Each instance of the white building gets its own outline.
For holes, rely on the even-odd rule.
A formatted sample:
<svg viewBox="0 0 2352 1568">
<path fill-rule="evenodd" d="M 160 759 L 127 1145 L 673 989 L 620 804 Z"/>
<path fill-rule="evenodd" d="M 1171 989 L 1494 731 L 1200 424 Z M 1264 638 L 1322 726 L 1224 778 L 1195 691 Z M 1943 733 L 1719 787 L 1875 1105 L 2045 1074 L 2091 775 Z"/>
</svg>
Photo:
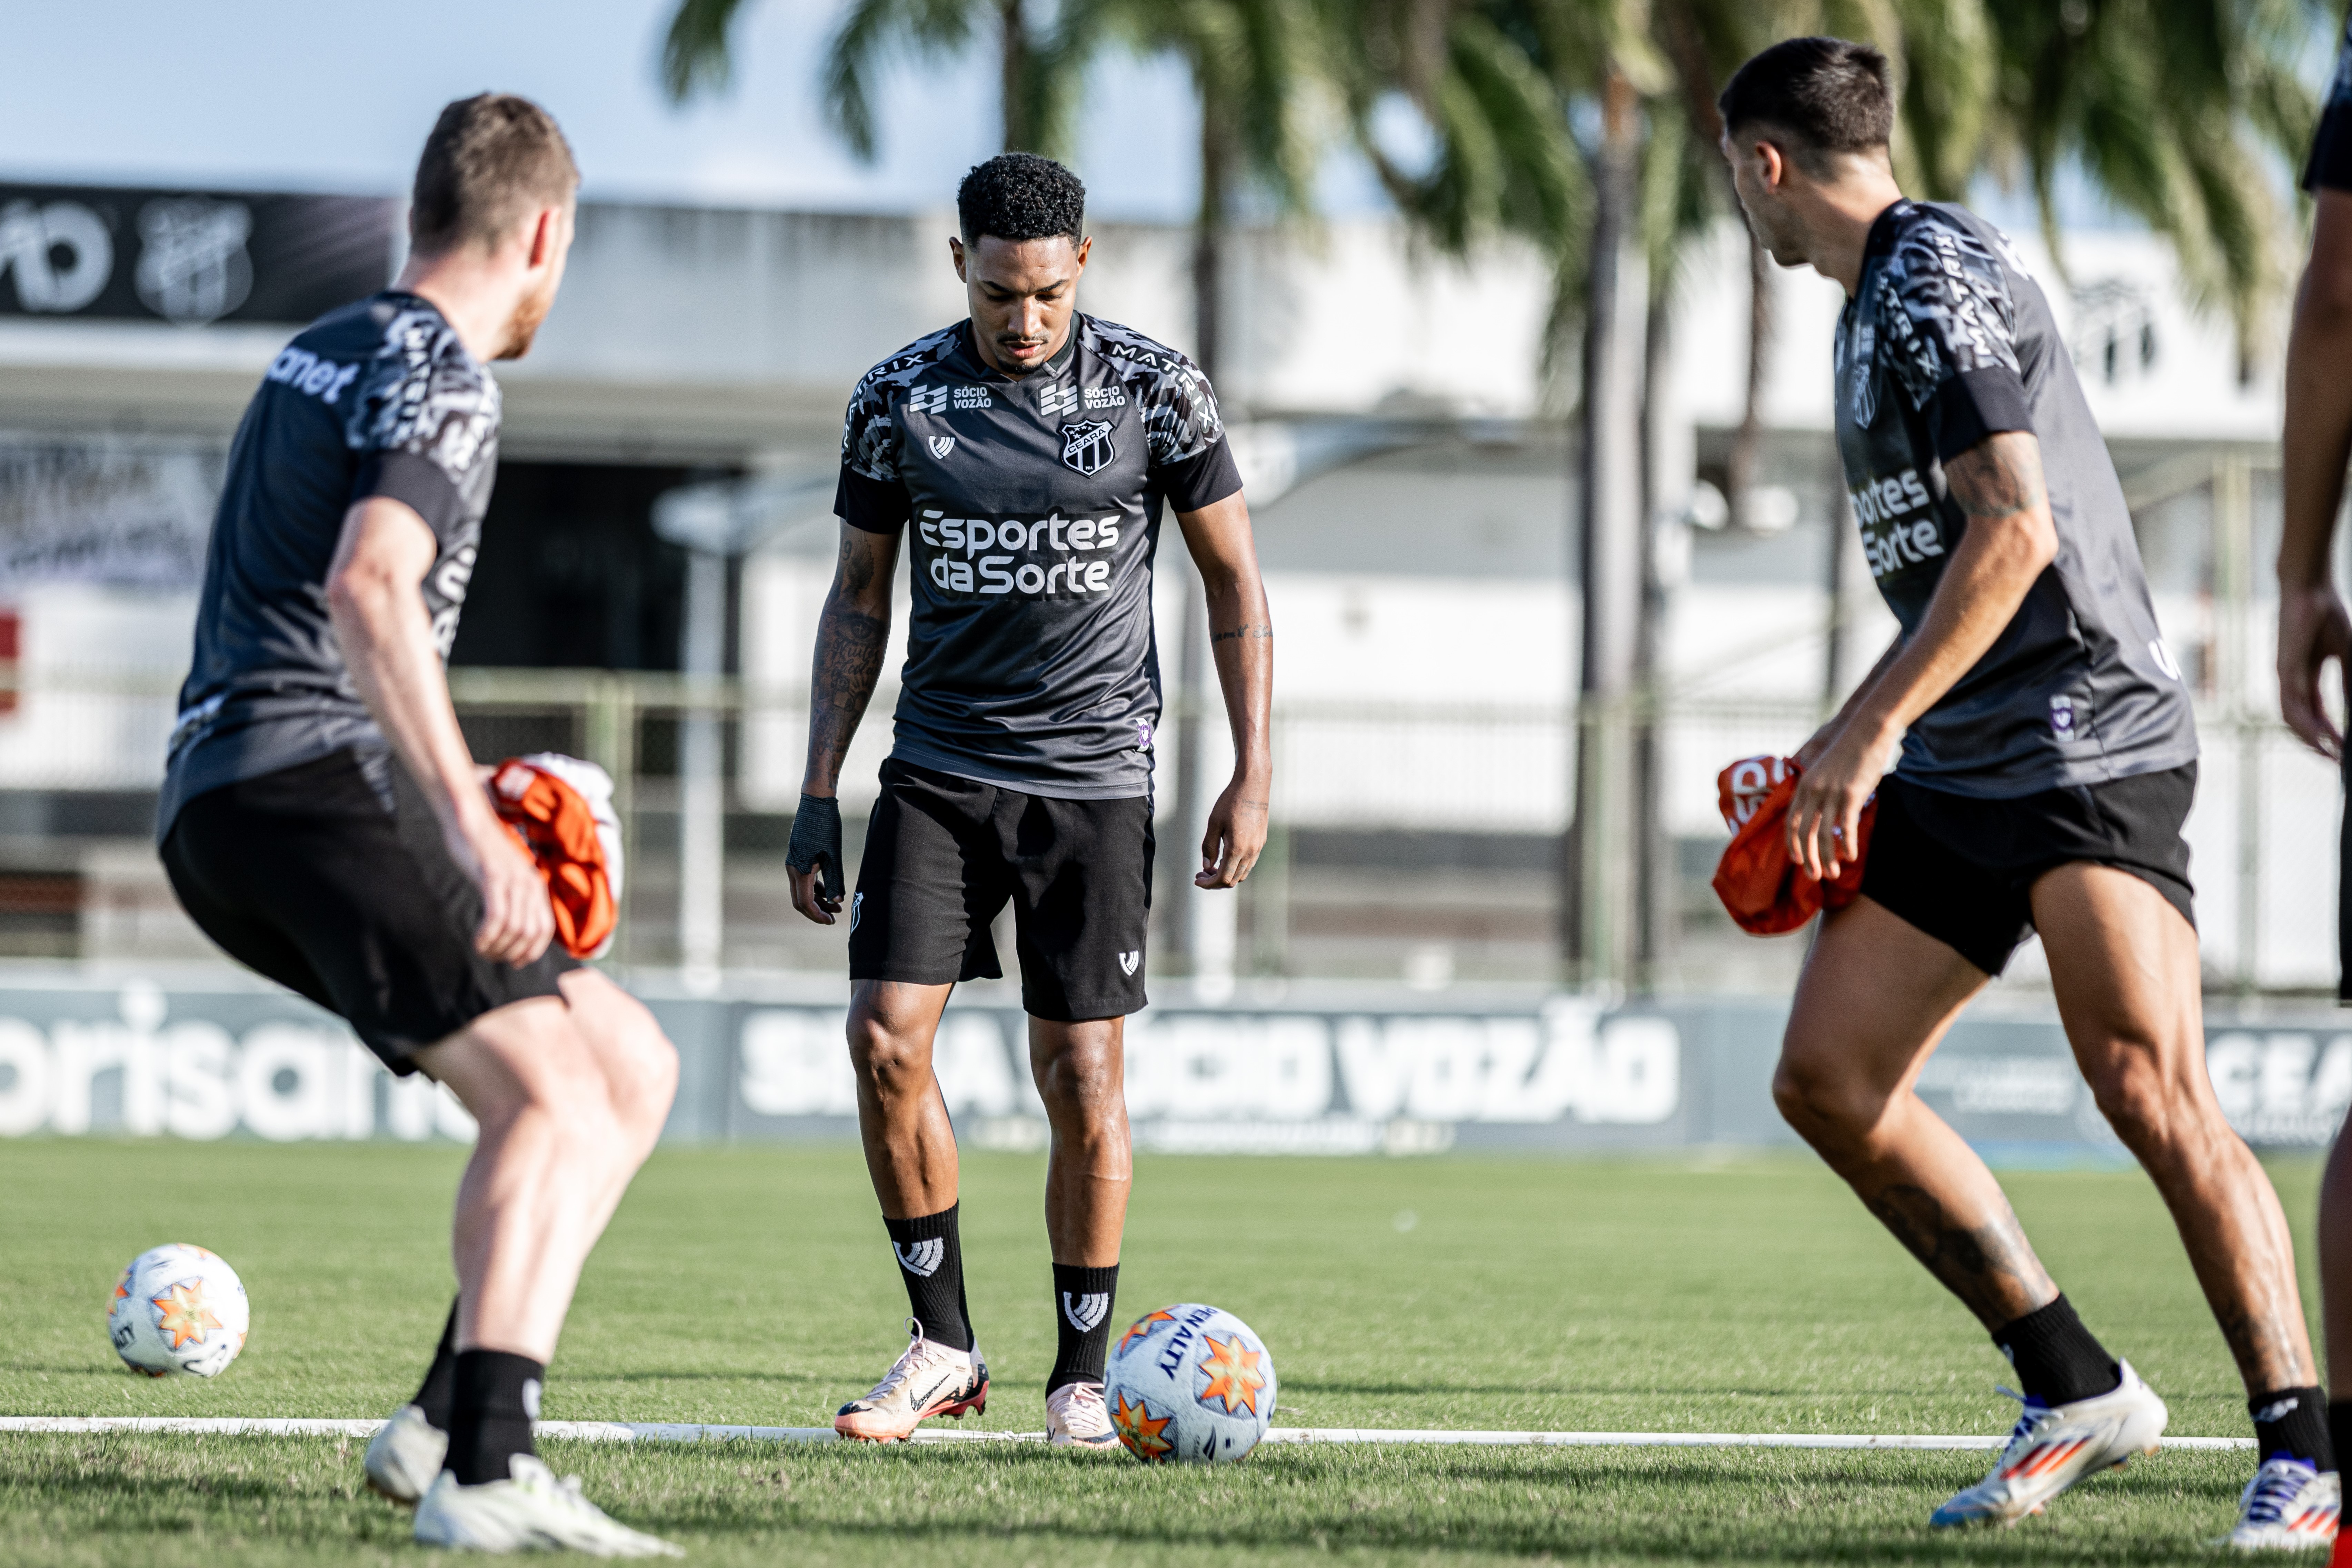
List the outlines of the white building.
<svg viewBox="0 0 2352 1568">
<path fill-rule="evenodd" d="M 1549 283 L 1533 256 L 1503 248 L 1465 266 L 1423 254 L 1395 224 L 1354 221 L 1305 237 L 1254 233 L 1234 247 L 1220 389 L 1244 458 L 1277 623 L 1283 731 L 1276 816 L 1295 835 L 1280 932 L 1255 903 L 1239 965 L 1536 977 L 1549 952 L 1549 839 L 1565 826 L 1577 626 L 1570 453 L 1538 374 Z M 734 656 L 751 705 L 731 763 L 734 805 L 746 815 L 788 811 L 796 795 L 808 642 L 834 552 L 830 484 L 843 399 L 866 366 L 962 311 L 945 251 L 951 215 L 881 217 L 589 205 L 562 297 L 530 358 L 506 368 L 505 473 L 460 661 L 677 667 L 684 569 L 648 528 L 661 493 L 750 479 L 762 527 L 736 579 Z M 1 940 L 17 902 L 79 899 L 82 945 L 168 940 L 139 832 L 185 653 L 196 557 L 228 433 L 289 323 L 172 322 L 34 309 L 0 262 L 0 566 L 19 625 L 23 696 L 0 723 Z M 2335 786 L 2327 767 L 2242 721 L 2272 712 L 2266 567 L 2276 508 L 2264 455 L 2279 421 L 2276 367 L 2242 384 L 2227 327 L 2187 309 L 2164 247 L 2147 237 L 2095 233 L 2070 239 L 2063 275 L 2031 235 L 2017 237 L 2051 295 L 2137 506 L 2160 614 L 2209 713 L 2205 789 L 2194 824 L 2209 963 L 2273 984 L 2319 984 L 2333 973 L 2333 863 L 2305 847 L 2332 832 Z M 1834 287 L 1807 272 L 1776 279 L 1765 534 L 1710 531 L 1706 489 L 1745 396 L 1748 296 L 1745 237 L 1727 226 L 1680 286 L 1654 484 L 1674 579 L 1664 650 L 1670 712 L 1667 823 L 1699 867 L 1718 837 L 1713 774 L 1737 754 L 1794 747 L 1822 704 L 1832 623 L 1849 680 L 1892 635 L 1840 516 L 1828 430 Z M 1117 225 L 1098 232 L 1084 306 L 1190 349 L 1189 236 Z M 778 847 L 740 848 L 727 898 L 730 960 L 792 963 L 807 955 L 751 875 Z M 1709 942 L 1700 982 L 1768 981 L 1788 966 L 1788 945 Z M 1163 572 L 1162 647 L 1173 689 L 1185 572 Z M 850 773 L 866 778 L 887 741 L 879 700 Z M 646 919 L 664 895 L 658 837 L 649 834 Z M 1831 542 L 1849 552 L 1834 605 Z M 640 804 L 675 803 L 657 773 Z"/>
</svg>

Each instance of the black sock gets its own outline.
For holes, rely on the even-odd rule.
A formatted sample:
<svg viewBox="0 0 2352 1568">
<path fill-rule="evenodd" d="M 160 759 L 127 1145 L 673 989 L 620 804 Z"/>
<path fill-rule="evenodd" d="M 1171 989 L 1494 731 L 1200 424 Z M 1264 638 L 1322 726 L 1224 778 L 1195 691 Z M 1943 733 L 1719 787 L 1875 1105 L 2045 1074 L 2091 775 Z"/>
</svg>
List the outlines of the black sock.
<svg viewBox="0 0 2352 1568">
<path fill-rule="evenodd" d="M 2052 1302 L 1995 1331 L 1990 1337 L 2015 1368 L 2025 1393 L 2049 1405 L 2059 1405 L 2113 1391 L 2120 1383 L 2120 1366 L 2084 1326 L 2063 1293 Z"/>
<path fill-rule="evenodd" d="M 924 1338 L 951 1349 L 969 1352 L 973 1342 L 964 1297 L 957 1205 L 934 1215 L 901 1220 L 884 1217 L 907 1290 L 911 1313 L 921 1326 Z"/>
<path fill-rule="evenodd" d="M 429 1424 L 445 1434 L 449 1430 L 452 1415 L 456 1352 L 454 1340 L 459 1303 L 455 1298 L 431 1364 L 412 1403 L 420 1407 Z"/>
<path fill-rule="evenodd" d="M 2253 1422 L 2260 1459 L 2266 1460 L 2282 1455 L 2305 1462 L 2323 1474 L 2337 1468 L 2324 1393 L 2315 1385 L 2285 1388 L 2261 1394 L 2249 1399 L 2248 1407 Z"/>
<path fill-rule="evenodd" d="M 1072 1383 L 1102 1383 L 1118 1271 L 1118 1265 L 1098 1268 L 1055 1263 L 1052 1265 L 1056 1310 L 1057 1352 L 1047 1386 L 1048 1392 Z"/>
<path fill-rule="evenodd" d="M 2329 1433 L 2331 1453 L 2352 1450 L 2352 1401 L 2331 1401 L 2326 1407 L 2326 1422 Z"/>
<path fill-rule="evenodd" d="M 455 1357 L 453 1408 L 446 1465 L 462 1486 L 511 1479 L 509 1462 L 516 1454 L 535 1455 L 530 1425 L 538 1415 L 544 1375 L 544 1363 L 504 1352 L 476 1350 L 458 1352 Z"/>
</svg>

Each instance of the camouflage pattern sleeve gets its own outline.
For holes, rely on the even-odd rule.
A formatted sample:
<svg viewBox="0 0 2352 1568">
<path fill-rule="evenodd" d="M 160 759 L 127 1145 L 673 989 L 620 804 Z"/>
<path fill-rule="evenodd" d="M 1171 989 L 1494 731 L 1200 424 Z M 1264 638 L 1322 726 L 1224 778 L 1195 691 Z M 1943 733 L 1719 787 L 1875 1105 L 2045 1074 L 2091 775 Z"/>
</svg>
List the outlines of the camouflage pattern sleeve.
<svg viewBox="0 0 2352 1568">
<path fill-rule="evenodd" d="M 501 405 L 501 392 L 492 374 L 468 353 L 446 321 L 436 311 L 411 309 L 395 314 L 346 417 L 345 441 L 362 458 L 352 500 L 381 495 L 412 506 L 444 543 L 485 509 L 495 476 Z"/>
<path fill-rule="evenodd" d="M 1948 459 L 2000 430 L 2032 430 L 2016 342 L 2016 305 L 2005 261 L 1974 236 L 1926 207 L 1909 206 L 1871 302 L 1872 324 L 1879 353 L 1913 410 L 1926 415 L 1940 458 Z"/>
<path fill-rule="evenodd" d="M 1099 352 L 1117 367 L 1142 412 L 1152 468 L 1164 468 L 1202 456 L 1223 440 L 1224 431 L 1213 390 L 1205 375 L 1184 354 L 1129 329 L 1088 317 L 1087 323 L 1095 336 Z"/>
<path fill-rule="evenodd" d="M 868 373 L 853 391 L 845 410 L 841 458 L 845 469 L 875 481 L 895 481 L 900 478 L 896 461 L 897 432 L 890 401 L 897 385 L 884 374 L 887 364 Z"/>
</svg>

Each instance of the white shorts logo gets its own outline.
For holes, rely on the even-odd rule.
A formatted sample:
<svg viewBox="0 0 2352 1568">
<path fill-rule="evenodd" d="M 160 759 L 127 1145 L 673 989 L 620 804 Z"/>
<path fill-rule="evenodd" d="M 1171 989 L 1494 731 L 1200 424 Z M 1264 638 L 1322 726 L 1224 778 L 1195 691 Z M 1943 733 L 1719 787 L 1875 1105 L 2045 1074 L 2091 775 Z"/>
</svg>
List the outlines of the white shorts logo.
<svg viewBox="0 0 2352 1568">
<path fill-rule="evenodd" d="M 854 933 L 857 928 L 862 914 L 863 892 L 859 891 L 853 894 L 851 908 L 850 931 Z"/>
<path fill-rule="evenodd" d="M 928 441 L 929 449 L 935 459 L 945 459 L 955 445 L 956 437 L 930 437 Z"/>
<path fill-rule="evenodd" d="M 903 1268 L 919 1277 L 929 1278 L 935 1274 L 943 1260 L 944 1244 L 940 1238 L 929 1238 L 910 1244 L 893 1244 L 895 1252 Z"/>
<path fill-rule="evenodd" d="M 1062 1306 L 1065 1316 L 1074 1329 L 1082 1333 L 1089 1332 L 1103 1321 L 1109 1309 L 1110 1298 L 1107 1293 L 1076 1293 L 1062 1292 Z"/>
<path fill-rule="evenodd" d="M 1122 973 L 1129 975 L 1134 974 L 1140 960 L 1140 953 L 1138 950 L 1122 952 L 1118 956 Z"/>
</svg>

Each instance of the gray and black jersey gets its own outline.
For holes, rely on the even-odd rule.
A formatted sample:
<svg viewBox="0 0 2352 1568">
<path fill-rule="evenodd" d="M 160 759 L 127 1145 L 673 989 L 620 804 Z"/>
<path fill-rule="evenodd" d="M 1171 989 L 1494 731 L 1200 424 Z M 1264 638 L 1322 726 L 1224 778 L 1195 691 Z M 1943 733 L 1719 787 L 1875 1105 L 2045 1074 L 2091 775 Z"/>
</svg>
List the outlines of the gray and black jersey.
<svg viewBox="0 0 2352 1568">
<path fill-rule="evenodd" d="M 388 745 L 353 686 L 328 613 L 326 579 L 349 508 L 379 495 L 408 504 L 432 530 L 439 549 L 421 591 L 443 658 L 453 644 L 495 478 L 501 407 L 499 386 L 432 302 L 415 295 L 391 289 L 322 317 L 275 358 L 237 428 L 208 546 L 190 673 L 182 689 L 158 819 L 159 841 L 193 796 L 350 749 Z"/>
<path fill-rule="evenodd" d="M 2321 190 L 2352 191 L 2352 18 L 2347 18 L 2301 181 L 2303 188 L 2315 194 Z"/>
<path fill-rule="evenodd" d="M 1235 493 L 1241 483 L 1207 379 L 1181 353 L 1128 329 L 1078 313 L 1061 351 L 1019 379 L 991 368 L 978 354 L 968 321 L 930 334 L 878 364 L 859 382 L 847 408 L 835 511 L 847 525 L 880 533 L 907 530 L 913 610 L 892 754 L 920 766 L 1058 799 L 1109 799 L 1148 795 L 1161 694 L 1152 622 L 1152 573 L 1163 503 L 1191 512 Z"/>
<path fill-rule="evenodd" d="M 2002 233 L 1958 206 L 1897 201 L 1874 222 L 1857 291 L 1840 316 L 1835 347 L 1835 430 L 1856 521 L 1877 587 L 1907 637 L 1915 635 L 1969 520 L 1948 493 L 1942 464 L 2000 431 L 2027 431 L 2038 438 L 2058 551 L 1990 648 L 1906 733 L 1896 772 L 1914 783 L 1961 795 L 2000 799 L 2152 773 L 2193 762 L 2199 752 L 2189 697 L 2156 621 L 2126 500 L 2046 299 Z"/>
</svg>

